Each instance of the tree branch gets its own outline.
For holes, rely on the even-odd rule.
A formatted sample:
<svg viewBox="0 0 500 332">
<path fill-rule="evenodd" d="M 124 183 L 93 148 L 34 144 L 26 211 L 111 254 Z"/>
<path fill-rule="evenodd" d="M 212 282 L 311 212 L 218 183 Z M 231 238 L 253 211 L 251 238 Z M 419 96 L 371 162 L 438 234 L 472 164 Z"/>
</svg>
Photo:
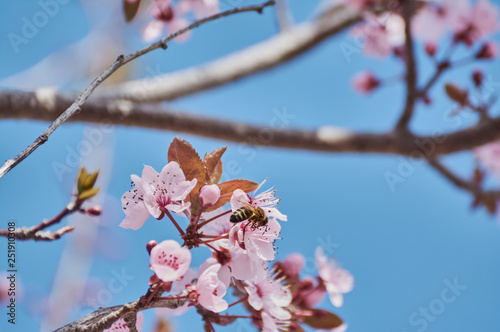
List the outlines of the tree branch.
<svg viewBox="0 0 500 332">
<path fill-rule="evenodd" d="M 212 118 L 172 110 L 164 106 L 105 99 L 91 99 L 82 107 L 82 111 L 70 119 L 70 121 L 82 121 L 107 125 L 122 125 L 167 130 L 251 145 L 269 146 L 281 148 L 333 152 L 350 152 L 395 154 L 415 156 L 419 153 L 428 157 L 448 154 L 471 149 L 496 140 L 500 139 L 500 117 L 481 122 L 469 128 L 444 135 L 418 136 L 403 132 L 375 133 L 356 133 L 341 129 L 324 127 L 317 130 L 279 129 Z M 47 101 L 41 103 L 34 92 L 0 92 L 0 118 L 24 118 L 51 121 L 64 111 L 71 101 L 57 95 L 49 103 L 51 107 L 49 112 L 46 107 Z M 266 132 L 266 140 L 260 139 L 261 134 Z M 286 112 L 282 114 L 284 121 L 288 121 Z M 271 131 L 272 137 L 268 137 Z"/>
<path fill-rule="evenodd" d="M 187 298 L 180 299 L 179 296 L 174 296 L 170 297 L 164 297 L 160 299 L 154 299 L 148 303 L 142 298 L 133 302 L 106 308 L 100 308 L 93 312 L 54 331 L 55 332 L 97 332 L 109 328 L 116 321 L 121 318 L 123 318 L 127 321 L 136 321 L 129 316 L 136 316 L 137 312 L 153 308 L 166 308 L 175 309 L 184 305 L 187 300 Z"/>
<path fill-rule="evenodd" d="M 77 199 L 69 204 L 59 213 L 53 218 L 44 220 L 39 224 L 28 228 L 24 227 L 16 228 L 12 233 L 7 229 L 0 229 L 0 236 L 7 237 L 14 235 L 16 239 L 21 240 L 50 241 L 57 240 L 65 234 L 73 231 L 75 227 L 73 226 L 66 226 L 54 232 L 44 231 L 43 230 L 48 227 L 60 222 L 65 217 L 75 212 L 79 211 L 80 207 L 84 201 Z"/>
<path fill-rule="evenodd" d="M 329 37 L 362 20 L 360 13 L 349 7 L 338 7 L 311 21 L 305 22 L 283 31 L 265 41 L 198 67 L 194 67 L 163 75 L 154 76 L 155 85 L 151 84 L 152 78 L 131 81 L 106 88 L 98 96 L 133 100 L 139 102 L 153 102 L 171 100 L 223 85 L 237 80 L 241 78 L 273 68 L 294 58 L 304 53 Z"/>
<path fill-rule="evenodd" d="M 405 44 L 406 70 L 406 82 L 407 92 L 405 106 L 404 110 L 395 128 L 401 130 L 406 130 L 409 122 L 413 114 L 416 99 L 418 94 L 416 85 L 417 79 L 417 74 L 415 57 L 414 52 L 413 38 L 411 26 L 411 19 L 415 9 L 416 1 L 414 0 L 406 0 L 403 6 L 403 16 L 405 23 Z"/>
<path fill-rule="evenodd" d="M 79 111 L 81 106 L 98 86 L 119 68 L 123 65 L 143 55 L 159 48 L 166 49 L 167 43 L 178 36 L 203 24 L 220 18 L 239 13 L 251 11 L 256 11 L 261 13 L 263 9 L 268 6 L 274 5 L 274 1 L 269 1 L 259 5 L 236 8 L 210 16 L 206 18 L 199 20 L 184 28 L 158 41 L 143 49 L 131 54 L 125 56 L 121 55 L 100 75 L 82 92 L 75 102 L 50 125 L 49 128 L 24 150 L 13 158 L 6 161 L 4 165 L 0 168 L 0 178 L 3 176 L 48 140 L 49 136 L 63 123 L 69 118 Z"/>
<path fill-rule="evenodd" d="M 496 211 L 497 202 L 500 198 L 500 191 L 488 190 L 483 190 L 479 184 L 472 181 L 468 181 L 463 179 L 456 175 L 447 168 L 436 159 L 434 158 L 429 158 L 428 163 L 441 174 L 456 186 L 473 194 L 474 198 L 474 202 L 473 206 L 475 207 L 481 204 L 483 205 L 492 213 Z"/>
</svg>

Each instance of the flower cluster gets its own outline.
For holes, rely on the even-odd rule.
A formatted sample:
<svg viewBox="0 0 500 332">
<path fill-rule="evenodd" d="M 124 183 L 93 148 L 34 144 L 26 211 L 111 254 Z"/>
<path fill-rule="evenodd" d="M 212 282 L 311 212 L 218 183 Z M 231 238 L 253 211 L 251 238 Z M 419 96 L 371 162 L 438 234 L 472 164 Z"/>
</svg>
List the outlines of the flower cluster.
<svg viewBox="0 0 500 332">
<path fill-rule="evenodd" d="M 325 257 L 320 248 L 316 254 L 319 275 L 312 284 L 310 277 L 300 281 L 299 276 L 304 258 L 298 254 L 290 256 L 282 262 L 275 263 L 272 270 L 268 270 L 268 262 L 275 260 L 275 240 L 279 239 L 281 223 L 288 219 L 277 207 L 279 201 L 273 188 L 264 191 L 260 190 L 267 180 L 259 184 L 246 180 L 233 180 L 219 183 L 222 173 L 222 158 L 225 148 L 215 150 L 201 159 L 189 143 L 177 138 L 172 143 L 168 152 L 169 163 L 159 173 L 149 166 L 145 166 L 141 176 L 131 175 L 133 189 L 123 195 L 122 204 L 126 217 L 120 225 L 137 231 L 151 216 L 157 219 L 169 219 L 177 229 L 183 241 L 182 245 L 173 240 L 150 241 L 147 246 L 150 257 L 150 269 L 154 272 L 149 281 L 150 287 L 145 301 L 180 300 L 177 309 L 165 309 L 180 314 L 195 305 L 209 313 L 202 318 L 212 324 L 226 325 L 243 316 L 219 315 L 234 304 L 242 303 L 254 325 L 263 331 L 280 331 L 303 323 L 314 327 L 319 318 L 323 327 L 337 328 L 343 325 L 342 320 L 332 313 L 313 308 L 327 292 L 334 306 L 342 306 L 342 294 L 352 290 L 353 282 L 350 274 Z M 191 248 L 206 247 L 211 253 L 196 273 L 191 267 Z M 187 218 L 190 222 L 185 229 L 181 228 L 174 215 Z M 169 296 L 163 298 L 163 292 L 171 292 Z M 230 297 L 236 301 L 232 304 L 227 303 Z"/>
<path fill-rule="evenodd" d="M 409 20 L 411 27 L 411 37 L 423 42 L 423 49 L 430 57 L 435 58 L 440 45 L 449 45 L 441 41 L 447 35 L 450 39 L 450 47 L 442 52 L 446 57 L 441 61 L 435 61 L 441 70 L 451 67 L 452 63 L 451 57 L 459 45 L 463 45 L 470 56 L 459 60 L 455 65 L 463 65 L 479 59 L 486 60 L 496 58 L 498 54 L 498 45 L 493 41 L 487 39 L 500 28 L 498 12 L 498 8 L 487 0 L 480 0 L 473 2 L 466 0 L 431 0 L 421 2 L 415 9 Z M 396 7 L 388 5 L 381 1 L 371 0 L 337 0 L 337 3 L 353 7 L 362 12 L 364 21 L 351 29 L 351 36 L 362 43 L 363 50 L 366 55 L 384 58 L 393 53 L 401 61 L 406 62 L 405 45 L 406 36 L 405 21 L 402 14 L 403 10 L 401 6 L 402 2 Z M 368 94 L 385 82 L 367 70 L 353 77 L 353 88 L 359 93 Z M 380 8 L 386 9 L 376 16 L 371 9 Z M 422 95 L 423 100 L 428 102 L 427 96 Z M 399 2 L 389 2 L 396 5 Z"/>
</svg>

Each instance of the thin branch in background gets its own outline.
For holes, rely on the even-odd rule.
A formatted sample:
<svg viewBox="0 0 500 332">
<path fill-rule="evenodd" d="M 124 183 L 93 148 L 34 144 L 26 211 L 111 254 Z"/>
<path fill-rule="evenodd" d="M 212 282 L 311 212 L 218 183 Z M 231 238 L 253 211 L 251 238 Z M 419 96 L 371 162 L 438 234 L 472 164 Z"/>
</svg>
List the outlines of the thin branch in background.
<svg viewBox="0 0 500 332">
<path fill-rule="evenodd" d="M 403 6 L 403 16 L 405 23 L 405 47 L 406 69 L 406 82 L 407 92 L 404 110 L 396 126 L 396 130 L 408 130 L 408 124 L 413 114 L 417 97 L 417 73 L 414 49 L 414 45 L 411 24 L 411 20 L 415 9 L 416 1 L 412 0 L 406 0 Z"/>
<path fill-rule="evenodd" d="M 479 184 L 472 181 L 468 181 L 463 179 L 456 175 L 445 166 L 436 159 L 434 158 L 428 158 L 428 163 L 442 175 L 446 178 L 456 186 L 473 194 L 474 198 L 474 202 L 473 206 L 475 207 L 481 204 L 485 206 L 488 210 L 488 211 L 492 213 L 496 211 L 497 202 L 500 198 L 500 191 L 488 190 L 483 190 Z"/>
<path fill-rule="evenodd" d="M 99 97 L 127 99 L 135 102 L 153 102 L 168 101 L 227 84 L 251 75 L 274 68 L 289 61 L 310 50 L 328 38 L 361 21 L 362 17 L 360 12 L 348 6 L 338 6 L 317 18 L 296 25 L 262 42 L 200 66 L 193 67 L 162 75 L 154 76 L 155 85 L 151 86 L 151 78 L 130 81 L 106 88 L 95 95 Z"/>
<path fill-rule="evenodd" d="M 261 13 L 264 8 L 268 6 L 274 5 L 274 1 L 269 1 L 259 5 L 236 8 L 210 16 L 204 19 L 199 20 L 184 28 L 158 41 L 143 49 L 131 54 L 125 56 L 121 55 L 100 75 L 85 89 L 72 105 L 53 122 L 40 136 L 23 151 L 13 158 L 6 161 L 4 165 L 0 168 L 0 178 L 2 177 L 13 168 L 48 140 L 49 136 L 63 123 L 69 118 L 79 111 L 81 106 L 95 89 L 105 80 L 119 68 L 125 64 L 143 55 L 159 48 L 166 49 L 167 43 L 178 36 L 203 24 L 220 18 L 239 13 L 253 11 Z"/>
</svg>

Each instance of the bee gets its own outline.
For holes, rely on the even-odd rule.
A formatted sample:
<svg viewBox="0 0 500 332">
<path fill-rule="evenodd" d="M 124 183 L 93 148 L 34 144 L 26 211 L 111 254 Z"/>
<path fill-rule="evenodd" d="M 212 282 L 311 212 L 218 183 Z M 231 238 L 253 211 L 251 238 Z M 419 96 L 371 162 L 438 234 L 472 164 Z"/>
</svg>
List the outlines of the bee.
<svg viewBox="0 0 500 332">
<path fill-rule="evenodd" d="M 236 223 L 248 220 L 248 221 L 244 228 L 244 233 L 247 226 L 251 224 L 252 231 L 259 227 L 267 226 L 268 222 L 268 218 L 262 208 L 253 206 L 249 204 L 238 209 L 231 214 L 230 218 L 230 222 Z"/>
</svg>

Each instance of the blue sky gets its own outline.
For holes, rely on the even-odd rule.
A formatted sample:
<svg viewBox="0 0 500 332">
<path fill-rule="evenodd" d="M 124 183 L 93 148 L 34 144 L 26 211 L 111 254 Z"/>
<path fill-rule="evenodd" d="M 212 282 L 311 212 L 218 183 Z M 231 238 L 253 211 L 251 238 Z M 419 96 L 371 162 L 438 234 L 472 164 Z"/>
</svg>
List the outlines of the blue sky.
<svg viewBox="0 0 500 332">
<path fill-rule="evenodd" d="M 121 291 L 112 294 L 103 304 L 109 306 L 134 300 L 144 292 L 150 273 L 145 245 L 150 240 L 178 239 L 171 224 L 151 220 L 137 232 L 117 227 L 124 216 L 118 200 L 130 185 L 129 174 L 140 174 L 145 163 L 159 170 L 165 164 L 168 145 L 176 135 L 188 140 L 201 154 L 228 145 L 223 161 L 236 165 L 227 178 L 246 178 L 259 182 L 267 176 L 278 191 L 281 211 L 288 215 L 288 222 L 283 223 L 278 259 L 297 250 L 305 255 L 310 267 L 316 245 L 326 246 L 355 277 L 355 289 L 345 296 L 345 306 L 334 310 L 346 320 L 350 331 L 380 331 L 401 332 L 424 331 L 499 331 L 500 283 L 500 231 L 497 218 L 471 209 L 472 196 L 457 189 L 428 166 L 399 156 L 321 153 L 254 147 L 177 133 L 124 127 L 110 128 L 73 123 L 59 127 L 50 140 L 0 181 L 0 222 L 15 220 L 18 226 L 30 226 L 55 215 L 67 202 L 77 168 L 72 162 L 82 156 L 86 165 L 103 169 L 102 185 L 108 189 L 96 203 L 104 204 L 105 213 L 98 222 L 89 218 L 70 219 L 78 227 L 73 234 L 53 243 L 18 242 L 19 275 L 23 293 L 16 331 L 38 330 L 40 319 L 34 312 L 51 290 L 63 282 L 53 284 L 62 253 L 86 230 L 95 244 L 76 243 L 95 253 L 80 271 L 90 275 L 97 288 L 106 290 L 118 271 L 125 271 L 130 277 Z M 350 87 L 350 77 L 368 67 L 385 78 L 402 73 L 401 63 L 392 60 L 368 59 L 357 53 L 346 59 L 339 45 L 352 42 L 345 33 L 328 40 L 312 51 L 282 66 L 223 87 L 174 101 L 174 106 L 187 112 L 269 126 L 276 114 L 285 111 L 291 115 L 286 127 L 310 129 L 325 125 L 335 125 L 355 130 L 386 131 L 394 125 L 402 109 L 404 90 L 400 84 L 388 87 L 367 98 L 356 95 Z M 157 51 L 140 59 L 122 73 L 137 78 L 147 76 L 148 66 L 164 73 L 206 62 L 268 38 L 278 31 L 270 9 L 261 16 L 249 12 L 198 28 L 187 43 L 171 45 L 166 52 Z M 15 53 L 7 37 L 9 32 L 20 33 L 24 17 L 30 18 L 42 9 L 36 1 L 2 2 L 0 81 L 32 66 L 50 54 L 85 37 L 90 29 L 79 1 L 74 0 L 60 6 L 57 13 Z M 470 85 L 469 73 L 476 67 L 484 69 L 493 91 L 498 87 L 498 63 L 477 63 L 446 75 L 430 94 L 434 102 L 431 107 L 418 106 L 411 128 L 421 134 L 429 134 L 436 130 L 452 131 L 474 122 L 474 117 L 464 113 L 450 122 L 446 117 L 454 106 L 443 96 L 441 84 L 449 81 L 464 86 Z M 4 160 L 17 154 L 49 125 L 45 122 L 2 120 L 0 126 L 0 159 Z M 465 152 L 446 157 L 443 161 L 461 175 L 468 177 L 474 164 L 471 154 Z M 130 52 L 142 47 L 139 22 L 123 30 L 122 51 Z M 290 0 L 296 21 L 307 19 L 317 1 Z M 192 312 L 172 321 L 179 330 L 202 329 L 198 315 Z M 390 189 L 383 174 L 410 164 L 410 169 L 403 182 Z M 420 81 L 424 82 L 432 73 L 430 62 L 419 52 Z M 91 79 L 70 78 L 65 86 L 82 89 Z M 209 252 L 199 248 L 194 254 L 193 266 L 201 264 Z M 35 78 L 42 85 L 55 79 L 49 73 Z M 251 331 L 245 321 L 235 325 L 238 331 Z M 55 170 L 56 165 L 67 165 L 69 170 L 62 175 Z M 77 311 L 80 316 L 96 308 L 90 306 Z M 146 326 L 150 328 L 153 315 L 150 311 L 146 316 Z M 89 49 L 88 55 L 97 57 L 102 50 Z M 84 72 L 86 64 L 75 62 L 74 66 Z M 92 133 L 101 133 L 103 138 L 92 141 Z M 427 317 L 420 311 L 430 307 L 431 316 Z M 82 148 L 82 140 L 91 146 L 90 152 Z M 0 245 L 4 253 L 7 243 L 2 239 Z M 326 300 L 320 306 L 333 310 Z M 455 283 L 461 285 L 457 290 L 449 285 Z M 6 323 L 2 313 L 0 327 Z M 6 257 L 0 264 L 4 270 Z"/>
</svg>

